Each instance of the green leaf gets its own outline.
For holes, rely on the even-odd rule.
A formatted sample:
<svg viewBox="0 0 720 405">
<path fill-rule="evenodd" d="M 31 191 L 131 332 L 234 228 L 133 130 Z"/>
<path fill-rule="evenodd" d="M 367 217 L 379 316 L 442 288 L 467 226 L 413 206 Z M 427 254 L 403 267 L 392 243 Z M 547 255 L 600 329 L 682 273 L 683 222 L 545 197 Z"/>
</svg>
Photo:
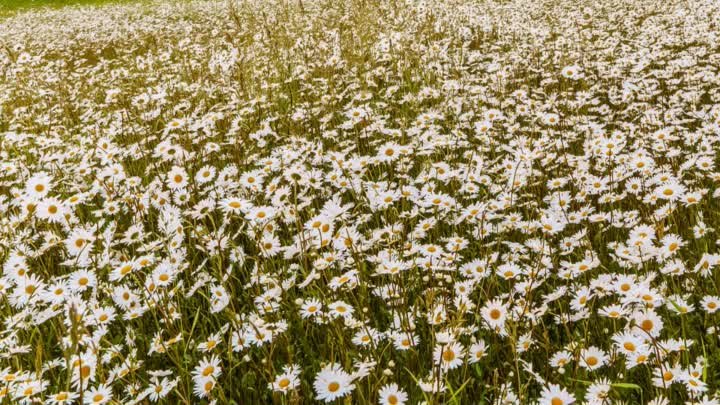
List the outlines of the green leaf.
<svg viewBox="0 0 720 405">
<path fill-rule="evenodd" d="M 628 389 L 632 389 L 640 391 L 642 391 L 642 387 L 636 384 L 630 383 L 614 383 L 610 386 L 614 388 Z"/>
</svg>

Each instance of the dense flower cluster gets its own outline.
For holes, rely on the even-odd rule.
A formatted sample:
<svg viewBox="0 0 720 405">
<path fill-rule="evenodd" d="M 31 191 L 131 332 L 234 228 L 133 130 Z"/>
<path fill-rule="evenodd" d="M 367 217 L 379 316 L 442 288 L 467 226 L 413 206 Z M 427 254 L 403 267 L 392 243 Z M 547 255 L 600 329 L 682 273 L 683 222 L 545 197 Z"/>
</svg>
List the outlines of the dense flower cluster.
<svg viewBox="0 0 720 405">
<path fill-rule="evenodd" d="M 719 382 L 720 228 L 720 3 L 713 0 L 489 0 L 241 0 L 77 8 L 23 13 L 0 21 L 0 403 L 25 404 L 303 404 L 321 402 L 372 404 L 716 404 Z"/>
</svg>

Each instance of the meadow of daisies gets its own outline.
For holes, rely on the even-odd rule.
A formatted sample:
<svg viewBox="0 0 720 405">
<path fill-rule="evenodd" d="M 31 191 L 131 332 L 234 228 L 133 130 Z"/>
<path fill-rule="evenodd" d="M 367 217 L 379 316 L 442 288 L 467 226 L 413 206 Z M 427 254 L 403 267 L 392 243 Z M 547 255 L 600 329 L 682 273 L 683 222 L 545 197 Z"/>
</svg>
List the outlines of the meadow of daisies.
<svg viewBox="0 0 720 405">
<path fill-rule="evenodd" d="M 18 12 L 0 22 L 0 404 L 381 404 L 532 404 L 720 404 L 720 167 L 720 2 L 713 0 L 211 0 L 133 4 Z"/>
</svg>

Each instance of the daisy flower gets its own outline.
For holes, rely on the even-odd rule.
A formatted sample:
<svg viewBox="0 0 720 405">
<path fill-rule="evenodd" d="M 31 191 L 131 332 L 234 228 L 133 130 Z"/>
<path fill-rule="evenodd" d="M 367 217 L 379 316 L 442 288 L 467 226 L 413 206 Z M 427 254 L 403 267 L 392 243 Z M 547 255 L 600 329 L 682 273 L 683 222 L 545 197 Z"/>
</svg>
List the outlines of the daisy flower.
<svg viewBox="0 0 720 405">
<path fill-rule="evenodd" d="M 342 369 L 340 365 L 336 363 L 332 363 L 325 366 L 316 376 L 313 385 L 316 395 L 316 399 L 326 402 L 331 402 L 339 398 L 346 396 L 354 390 L 355 386 L 350 375 Z"/>
</svg>

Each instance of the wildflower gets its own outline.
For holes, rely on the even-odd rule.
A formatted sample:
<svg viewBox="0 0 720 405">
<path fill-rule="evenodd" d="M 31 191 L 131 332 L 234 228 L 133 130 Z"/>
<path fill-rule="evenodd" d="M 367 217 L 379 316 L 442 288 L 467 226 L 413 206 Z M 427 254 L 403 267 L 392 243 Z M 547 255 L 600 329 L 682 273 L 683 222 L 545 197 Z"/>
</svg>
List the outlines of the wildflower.
<svg viewBox="0 0 720 405">
<path fill-rule="evenodd" d="M 607 355 L 601 350 L 594 346 L 590 346 L 589 348 L 583 350 L 580 356 L 581 360 L 580 364 L 584 367 L 591 371 L 592 371 L 604 366 L 607 363 L 608 359 Z"/>
<path fill-rule="evenodd" d="M 83 397 L 83 403 L 87 405 L 101 405 L 109 402 L 112 398 L 112 393 L 108 386 L 100 386 L 91 388 L 84 392 Z"/>
<path fill-rule="evenodd" d="M 397 384 L 393 383 L 384 386 L 380 389 L 379 394 L 379 405 L 403 405 L 407 401 L 408 395 L 403 390 L 399 389 Z"/>
<path fill-rule="evenodd" d="M 296 365 L 290 365 L 283 368 L 283 373 L 279 374 L 272 383 L 269 384 L 271 389 L 275 391 L 281 392 L 285 393 L 298 387 L 300 383 L 299 378 L 300 372 L 300 368 Z"/>
<path fill-rule="evenodd" d="M 575 398 L 565 389 L 555 384 L 551 384 L 546 387 L 544 387 L 541 393 L 540 404 L 545 405 L 566 405 L 571 404 L 575 402 Z"/>
<path fill-rule="evenodd" d="M 354 390 L 355 386 L 352 382 L 351 376 L 343 370 L 339 364 L 333 363 L 324 367 L 317 375 L 313 384 L 316 394 L 316 398 L 325 402 L 331 402 L 338 398 L 342 398 Z"/>
<path fill-rule="evenodd" d="M 507 315 L 507 309 L 501 301 L 497 300 L 492 300 L 494 301 L 489 302 L 483 307 L 482 312 L 483 318 L 491 328 L 496 329 L 503 329 Z"/>
<path fill-rule="evenodd" d="M 440 365 L 444 369 L 448 370 L 456 368 L 463 364 L 464 351 L 458 342 L 452 342 L 447 344 L 440 344 L 435 347 L 433 354 L 435 363 Z"/>
</svg>

